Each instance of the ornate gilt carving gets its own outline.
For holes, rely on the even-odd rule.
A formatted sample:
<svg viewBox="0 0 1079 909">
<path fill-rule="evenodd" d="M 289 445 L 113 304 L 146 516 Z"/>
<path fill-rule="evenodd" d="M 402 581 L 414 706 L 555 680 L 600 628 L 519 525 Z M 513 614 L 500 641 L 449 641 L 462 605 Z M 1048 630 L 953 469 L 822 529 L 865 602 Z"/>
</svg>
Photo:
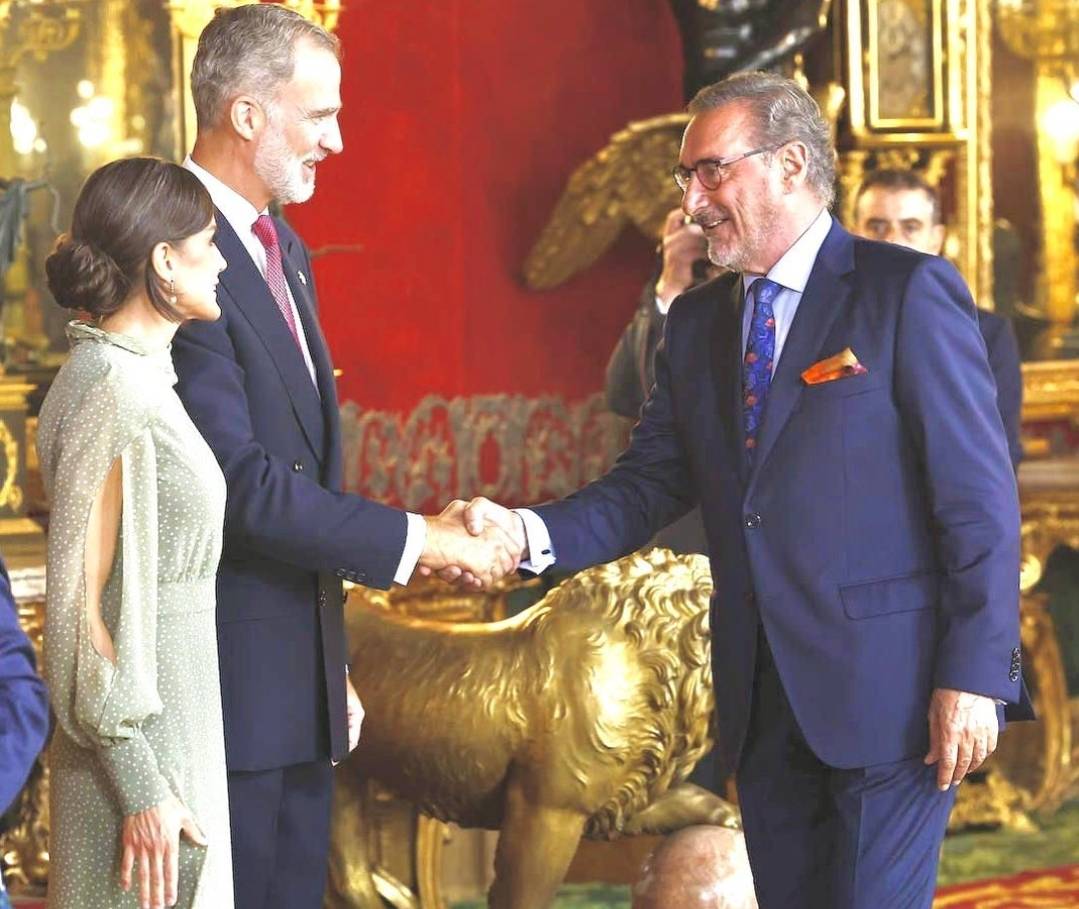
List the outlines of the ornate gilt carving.
<svg viewBox="0 0 1079 909">
<path fill-rule="evenodd" d="M 327 909 L 375 909 L 369 901 L 378 869 L 355 844 L 365 840 L 355 825 L 364 807 L 353 783 L 373 778 L 440 819 L 501 830 L 490 906 L 535 909 L 549 904 L 582 835 L 605 839 L 633 833 L 665 832 L 690 823 L 734 823 L 736 814 L 727 803 L 683 782 L 710 744 L 713 702 L 708 624 L 710 575 L 705 557 L 677 557 L 658 549 L 579 573 L 526 612 L 497 623 L 447 624 L 400 616 L 385 605 L 365 609 L 353 601 L 347 614 L 356 687 L 367 709 L 361 746 L 339 771 L 331 874 L 336 883 Z M 433 894 L 419 902 L 425 909 L 439 905 Z M 420 875 L 433 889 L 437 878 Z M 426 833 L 437 843 L 440 831 Z"/>
<path fill-rule="evenodd" d="M 689 115 L 676 113 L 632 123 L 612 136 L 609 144 L 573 173 L 547 224 L 525 262 L 524 275 L 529 287 L 536 290 L 552 289 L 592 264 L 612 245 L 625 226 L 632 223 L 648 237 L 659 238 L 666 213 L 679 204 L 681 196 L 671 177 L 671 169 L 677 161 L 682 134 Z"/>
<path fill-rule="evenodd" d="M 1024 423 L 1075 417 L 1079 412 L 1079 360 L 1026 363 L 1022 365 L 1024 391 L 1022 417 Z"/>
</svg>

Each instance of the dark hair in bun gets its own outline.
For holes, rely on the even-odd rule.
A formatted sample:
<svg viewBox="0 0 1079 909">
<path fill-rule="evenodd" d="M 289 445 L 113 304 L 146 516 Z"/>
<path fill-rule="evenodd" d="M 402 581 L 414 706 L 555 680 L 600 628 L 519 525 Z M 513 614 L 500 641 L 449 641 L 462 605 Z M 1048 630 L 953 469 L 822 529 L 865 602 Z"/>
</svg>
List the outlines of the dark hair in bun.
<svg viewBox="0 0 1079 909">
<path fill-rule="evenodd" d="M 154 308 L 167 319 L 180 322 L 181 315 L 169 302 L 169 286 L 158 277 L 150 262 L 153 249 L 161 242 L 177 244 L 207 228 L 215 214 L 209 194 L 194 175 L 178 165 L 155 158 L 139 157 L 117 160 L 101 167 L 88 177 L 75 204 L 70 233 L 61 236 L 45 264 L 49 289 L 61 306 L 84 311 L 98 319 L 117 311 L 137 287 L 143 286 Z"/>
</svg>

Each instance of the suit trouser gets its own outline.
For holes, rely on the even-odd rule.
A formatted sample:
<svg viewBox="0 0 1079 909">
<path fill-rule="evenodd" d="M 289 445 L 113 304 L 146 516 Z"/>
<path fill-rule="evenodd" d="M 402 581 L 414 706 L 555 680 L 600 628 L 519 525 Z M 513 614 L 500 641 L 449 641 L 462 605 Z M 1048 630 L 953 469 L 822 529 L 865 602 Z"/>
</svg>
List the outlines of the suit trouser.
<svg viewBox="0 0 1079 909">
<path fill-rule="evenodd" d="M 228 777 L 236 909 L 321 909 L 327 874 L 332 788 L 332 768 L 327 760 L 262 771 L 228 773 Z"/>
<path fill-rule="evenodd" d="M 755 888 L 761 909 L 929 909 L 933 898 L 940 850 L 956 790 L 941 793 L 935 786 L 936 767 L 923 765 L 924 754 L 893 763 L 847 770 L 827 766 L 815 756 L 798 727 L 762 630 L 758 638 L 758 657 L 750 723 L 736 779 Z"/>
</svg>

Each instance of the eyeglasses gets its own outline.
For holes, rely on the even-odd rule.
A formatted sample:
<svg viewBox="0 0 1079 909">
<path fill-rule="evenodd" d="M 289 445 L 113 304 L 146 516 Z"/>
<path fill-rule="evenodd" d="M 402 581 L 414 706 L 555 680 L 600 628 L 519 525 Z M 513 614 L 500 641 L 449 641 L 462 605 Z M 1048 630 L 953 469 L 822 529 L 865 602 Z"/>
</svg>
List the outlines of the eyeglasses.
<svg viewBox="0 0 1079 909">
<path fill-rule="evenodd" d="M 740 154 L 724 158 L 703 159 L 695 163 L 694 167 L 688 168 L 678 163 L 672 170 L 672 175 L 679 188 L 683 193 L 687 191 L 694 173 L 705 189 L 713 191 L 719 188 L 726 178 L 726 170 L 732 165 L 746 158 L 778 149 L 783 143 L 776 145 L 757 148 Z"/>
</svg>

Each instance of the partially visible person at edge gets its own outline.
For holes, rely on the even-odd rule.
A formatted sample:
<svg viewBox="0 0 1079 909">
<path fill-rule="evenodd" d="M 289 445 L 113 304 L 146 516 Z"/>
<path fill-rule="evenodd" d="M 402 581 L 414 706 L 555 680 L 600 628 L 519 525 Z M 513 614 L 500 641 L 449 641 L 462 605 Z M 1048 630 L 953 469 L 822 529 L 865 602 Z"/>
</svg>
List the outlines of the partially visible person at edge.
<svg viewBox="0 0 1079 909">
<path fill-rule="evenodd" d="M 284 221 L 269 214 L 269 204 L 299 204 L 312 197 L 319 162 L 342 151 L 339 45 L 335 37 L 297 13 L 275 4 L 252 4 L 219 10 L 200 36 L 191 76 L 198 137 L 186 166 L 208 190 L 216 208 L 217 242 L 229 266 L 220 285 L 221 320 L 185 325 L 172 346 L 179 396 L 220 463 L 227 485 L 224 555 L 218 573 L 218 629 L 236 900 L 240 909 L 320 909 L 326 880 L 333 762 L 343 759 L 357 743 L 363 711 L 347 675 L 342 580 L 380 588 L 409 581 L 415 569 L 462 567 L 484 584 L 517 567 L 504 533 L 492 527 L 489 541 L 474 540 L 463 530 L 458 503 L 441 516 L 422 518 L 342 491 L 342 454 L 338 404 L 328 349 L 319 326 L 315 282 L 308 250 Z"/>
<path fill-rule="evenodd" d="M 109 163 L 89 176 L 76 202 L 71 228 L 45 262 L 49 287 L 58 303 L 88 317 L 68 324 L 71 354 L 51 385 L 40 412 L 38 451 L 50 504 L 44 666 L 58 725 L 50 749 L 50 867 L 48 909 L 114 909 L 118 907 L 228 909 L 233 905 L 229 823 L 215 621 L 215 574 L 221 549 L 225 494 L 222 472 L 174 391 L 170 344 L 181 321 L 218 319 L 216 287 L 225 262 L 213 243 L 216 226 L 211 199 L 197 179 L 178 165 L 147 157 Z"/>
<path fill-rule="evenodd" d="M 945 238 L 939 193 L 920 174 L 909 170 L 880 169 L 871 172 L 865 177 L 856 196 L 854 233 L 869 239 L 891 242 L 930 255 L 941 255 Z M 1017 470 L 1023 455 L 1021 440 L 1022 374 L 1018 343 L 1011 321 L 979 307 L 977 311 L 978 324 L 987 349 L 989 362 L 997 387 L 997 407 L 1004 425 L 1013 469 Z"/>
<path fill-rule="evenodd" d="M 688 219 L 680 209 L 673 209 L 666 217 L 659 251 L 657 273 L 642 289 L 637 308 L 612 352 L 606 369 L 605 396 L 608 408 L 619 416 L 636 421 L 654 381 L 654 356 L 670 306 L 677 297 L 692 287 L 715 276 L 719 271 L 708 262 L 706 242 L 702 228 Z M 680 554 L 707 553 L 707 546 L 700 510 L 695 508 L 684 516 L 658 532 L 652 542 Z"/>
<path fill-rule="evenodd" d="M 36 670 L 36 662 L 32 645 L 18 622 L 17 611 L 6 566 L 0 558 L 0 815 L 8 809 L 26 782 L 36 757 L 44 744 L 49 726 L 47 689 Z M 0 909 L 7 909 L 11 906 L 0 876 Z"/>
</svg>

